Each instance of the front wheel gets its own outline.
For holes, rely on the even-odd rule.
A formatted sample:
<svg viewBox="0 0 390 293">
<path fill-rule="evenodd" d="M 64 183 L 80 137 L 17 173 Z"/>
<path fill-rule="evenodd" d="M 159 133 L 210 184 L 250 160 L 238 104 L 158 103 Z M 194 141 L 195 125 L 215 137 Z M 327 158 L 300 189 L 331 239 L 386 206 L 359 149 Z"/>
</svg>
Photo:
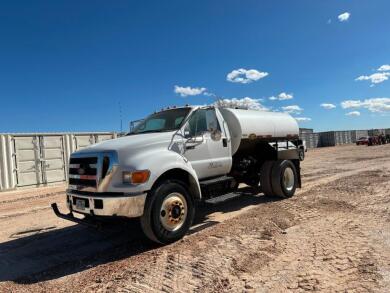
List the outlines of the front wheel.
<svg viewBox="0 0 390 293">
<path fill-rule="evenodd" d="M 148 196 L 145 204 L 144 213 L 141 219 L 141 226 L 144 233 L 151 240 L 159 243 L 166 244 L 174 242 L 182 238 L 188 231 L 191 226 L 194 217 L 195 211 L 193 200 L 182 182 L 170 180 L 166 180 L 153 189 Z"/>
</svg>

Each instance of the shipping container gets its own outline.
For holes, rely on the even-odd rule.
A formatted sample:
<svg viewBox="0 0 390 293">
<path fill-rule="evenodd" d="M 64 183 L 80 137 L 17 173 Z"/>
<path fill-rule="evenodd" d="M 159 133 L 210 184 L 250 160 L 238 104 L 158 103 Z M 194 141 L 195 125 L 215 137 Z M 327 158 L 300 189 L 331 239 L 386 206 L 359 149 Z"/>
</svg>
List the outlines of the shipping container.
<svg viewBox="0 0 390 293">
<path fill-rule="evenodd" d="M 0 134 L 0 191 L 14 189 L 19 187 L 32 186 L 42 186 L 54 183 L 63 182 L 67 180 L 67 173 L 70 154 L 89 145 L 102 141 L 116 137 L 116 133 L 105 133 L 97 132 L 95 133 L 37 133 L 15 134 Z"/>
<path fill-rule="evenodd" d="M 368 135 L 371 136 L 383 135 L 385 135 L 385 131 L 386 133 L 385 129 L 371 129 L 369 130 L 368 131 Z"/>
<path fill-rule="evenodd" d="M 363 137 L 367 137 L 368 135 L 368 130 L 353 130 L 352 129 L 351 134 L 352 143 L 355 143 L 359 138 Z"/>
<path fill-rule="evenodd" d="M 319 134 L 317 133 L 308 132 L 304 132 L 300 134 L 300 138 L 305 141 L 307 149 L 308 148 L 316 148 L 320 146 L 319 143 Z"/>
<path fill-rule="evenodd" d="M 325 147 L 328 146 L 334 146 L 339 145 L 348 144 L 352 143 L 352 136 L 351 131 L 329 131 L 327 132 L 323 132 L 319 133 L 320 137 L 320 145 Z"/>
</svg>

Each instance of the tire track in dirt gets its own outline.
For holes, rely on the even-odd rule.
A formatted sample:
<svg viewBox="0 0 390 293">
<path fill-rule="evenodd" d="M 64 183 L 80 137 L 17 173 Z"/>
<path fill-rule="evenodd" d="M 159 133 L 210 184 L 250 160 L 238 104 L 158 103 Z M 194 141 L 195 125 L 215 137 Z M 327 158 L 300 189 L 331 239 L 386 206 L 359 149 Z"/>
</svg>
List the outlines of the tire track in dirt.
<svg viewBox="0 0 390 293">
<path fill-rule="evenodd" d="M 390 287 L 390 224 L 389 210 L 390 192 L 389 180 L 390 172 L 390 148 L 383 149 L 389 156 L 366 154 L 365 150 L 352 147 L 344 147 L 324 150 L 322 160 L 310 159 L 302 165 L 315 175 L 315 170 L 324 171 L 317 181 L 303 182 L 304 188 L 293 198 L 281 201 L 265 201 L 257 206 L 234 213 L 235 217 L 229 217 L 229 213 L 221 215 L 221 223 L 188 236 L 177 243 L 106 264 L 72 275 L 53 280 L 27 285 L 19 285 L 8 282 L 4 288 L 24 289 L 28 291 L 97 292 L 115 291 L 124 292 L 235 292 L 239 291 L 268 292 L 299 292 L 320 290 L 329 292 L 342 291 L 383 292 Z M 357 150 L 360 161 L 356 162 L 348 157 L 337 164 L 336 158 L 352 149 Z M 323 150 L 315 150 L 316 155 Z M 310 166 L 316 166 L 312 171 Z"/>
<path fill-rule="evenodd" d="M 232 237 L 209 237 L 202 247 L 192 247 L 192 249 L 181 249 L 162 256 L 161 261 L 167 264 L 164 270 L 149 268 L 153 273 L 147 282 L 149 290 L 176 292 L 211 291 L 233 291 L 243 288 L 257 290 L 265 289 L 270 292 L 290 290 L 291 291 L 306 291 L 323 290 L 327 291 L 350 290 L 365 291 L 378 287 L 382 278 L 379 272 L 380 254 L 375 246 L 368 239 L 367 230 L 377 222 L 368 217 L 346 217 L 346 213 L 355 213 L 351 205 L 344 201 L 340 204 L 337 198 L 326 202 L 321 198 L 316 199 L 315 195 L 320 194 L 324 191 L 320 189 L 314 194 L 308 190 L 297 198 L 270 204 L 278 206 L 279 212 L 284 209 L 289 213 L 294 215 L 294 221 L 301 223 L 288 228 L 289 224 L 284 224 L 285 230 L 272 221 L 263 223 L 263 230 L 258 234 L 242 234 Z M 387 178 L 378 176 L 379 170 L 365 171 L 347 171 L 343 176 L 335 176 L 326 180 L 325 190 L 332 189 L 348 181 L 358 191 L 364 191 L 370 182 L 358 180 L 355 178 L 378 178 L 374 183 L 381 184 Z M 116 284 L 115 290 L 132 290 L 133 283 L 129 282 L 124 285 Z M 299 205 L 309 192 L 315 201 L 311 204 Z M 189 263 L 198 270 L 188 281 Z M 200 254 L 196 256 L 188 254 L 192 251 L 200 250 Z M 363 221 L 367 227 L 360 227 Z M 318 201 L 322 201 L 322 205 L 318 205 Z M 376 195 L 371 191 L 371 197 Z M 160 288 L 161 281 L 156 280 L 164 280 Z"/>
</svg>

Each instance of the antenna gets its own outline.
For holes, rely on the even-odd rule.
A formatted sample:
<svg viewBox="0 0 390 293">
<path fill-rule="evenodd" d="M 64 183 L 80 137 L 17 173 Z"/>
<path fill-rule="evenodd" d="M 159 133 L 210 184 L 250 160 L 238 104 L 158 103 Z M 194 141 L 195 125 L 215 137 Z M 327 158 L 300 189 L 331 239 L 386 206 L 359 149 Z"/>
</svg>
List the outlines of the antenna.
<svg viewBox="0 0 390 293">
<path fill-rule="evenodd" d="M 120 100 L 118 103 L 119 105 L 119 109 L 120 125 L 120 133 L 122 133 L 123 129 L 123 125 L 122 112 L 122 108 Z"/>
<path fill-rule="evenodd" d="M 223 100 L 222 97 L 214 94 L 213 97 L 215 101 L 215 105 L 218 107 L 224 108 L 222 107 L 227 106 L 223 104 Z"/>
</svg>

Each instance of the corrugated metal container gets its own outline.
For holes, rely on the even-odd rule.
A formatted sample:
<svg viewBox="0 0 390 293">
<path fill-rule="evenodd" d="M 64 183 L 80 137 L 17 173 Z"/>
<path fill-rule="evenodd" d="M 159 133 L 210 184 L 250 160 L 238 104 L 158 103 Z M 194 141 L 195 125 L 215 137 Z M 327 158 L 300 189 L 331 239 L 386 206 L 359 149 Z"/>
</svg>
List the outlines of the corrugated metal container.
<svg viewBox="0 0 390 293">
<path fill-rule="evenodd" d="M 320 135 L 320 142 L 321 146 L 334 146 L 339 145 L 348 144 L 352 143 L 352 138 L 351 131 L 330 131 L 328 132 L 321 132 Z"/>
<path fill-rule="evenodd" d="M 317 133 L 312 133 L 308 132 L 306 133 L 302 133 L 300 134 L 300 138 L 305 141 L 307 149 L 308 148 L 314 148 L 319 147 L 319 134 Z"/>
<path fill-rule="evenodd" d="M 373 136 L 380 135 L 380 134 L 384 135 L 386 131 L 384 130 L 386 129 L 370 129 L 369 131 L 368 129 L 368 134 L 369 136 Z"/>
<path fill-rule="evenodd" d="M 15 169 L 15 165 L 13 153 L 13 147 L 12 140 L 10 135 L 0 135 L 0 190 L 5 190 L 14 188 L 16 184 Z"/>
<path fill-rule="evenodd" d="M 359 138 L 368 136 L 368 130 L 352 130 L 351 133 L 351 142 L 354 143 L 359 139 Z"/>
<path fill-rule="evenodd" d="M 331 146 L 335 146 L 336 144 L 336 135 L 334 131 L 330 131 L 328 132 L 321 132 L 319 133 L 320 137 L 320 145 L 323 147 Z"/>
<path fill-rule="evenodd" d="M 311 148 L 315 148 L 319 147 L 319 134 L 317 133 L 310 133 L 308 136 L 309 146 L 307 146 Z"/>
<path fill-rule="evenodd" d="M 70 155 L 75 151 L 95 143 L 116 137 L 116 133 L 102 133 L 40 133 L 8 134 L 0 134 L 0 191 L 12 189 L 19 187 L 30 186 L 40 186 L 58 182 L 66 181 L 68 176 L 67 172 Z"/>
<path fill-rule="evenodd" d="M 313 133 L 314 131 L 314 129 L 308 128 L 299 128 L 300 132 L 303 133 Z"/>
<path fill-rule="evenodd" d="M 351 132 L 349 131 L 342 131 L 343 135 L 343 144 L 350 144 L 352 143 L 352 139 Z"/>
</svg>

